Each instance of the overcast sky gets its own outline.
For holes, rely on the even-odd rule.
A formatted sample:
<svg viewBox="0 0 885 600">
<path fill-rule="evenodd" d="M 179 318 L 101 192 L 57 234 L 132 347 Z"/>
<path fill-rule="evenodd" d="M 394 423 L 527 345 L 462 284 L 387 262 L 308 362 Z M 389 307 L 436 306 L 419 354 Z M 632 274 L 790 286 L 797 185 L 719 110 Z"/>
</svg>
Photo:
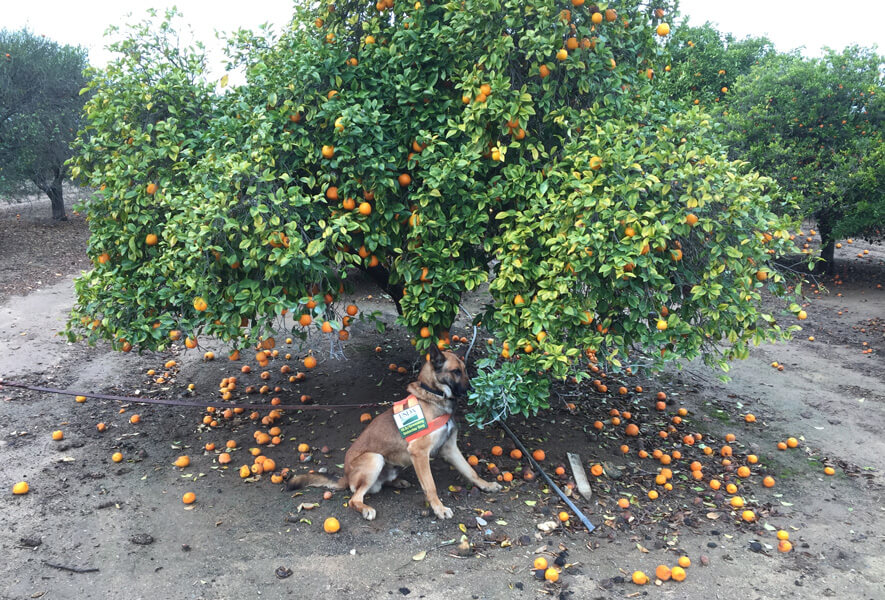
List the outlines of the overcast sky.
<svg viewBox="0 0 885 600">
<path fill-rule="evenodd" d="M 106 41 L 102 35 L 109 25 L 139 20 L 148 7 L 164 8 L 174 4 L 178 7 L 194 30 L 195 37 L 216 48 L 214 31 L 232 31 L 239 27 L 253 28 L 268 21 L 279 31 L 286 26 L 291 16 L 293 0 L 257 0 L 233 2 L 222 0 L 87 0 L 4 0 L 0 13 L 0 27 L 15 29 L 27 26 L 34 32 L 63 43 L 81 45 L 88 48 L 92 64 L 99 66 L 107 62 L 109 54 L 103 50 Z M 885 0 L 842 0 L 837 2 L 817 0 L 681 0 L 681 11 L 694 26 L 710 21 L 718 24 L 718 29 L 740 36 L 766 34 L 781 51 L 804 46 L 808 55 L 818 55 L 823 44 L 839 49 L 853 42 L 867 45 L 878 44 L 880 52 L 885 51 Z M 217 50 L 213 56 L 220 64 L 221 57 Z M 213 72 L 221 70 L 218 66 L 213 66 Z"/>
</svg>

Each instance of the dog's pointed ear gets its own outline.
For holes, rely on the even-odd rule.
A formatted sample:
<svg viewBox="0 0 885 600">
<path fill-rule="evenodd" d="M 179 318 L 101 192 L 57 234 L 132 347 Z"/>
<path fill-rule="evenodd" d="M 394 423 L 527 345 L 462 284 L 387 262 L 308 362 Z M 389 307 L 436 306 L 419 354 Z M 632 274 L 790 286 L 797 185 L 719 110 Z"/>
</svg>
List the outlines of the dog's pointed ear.
<svg viewBox="0 0 885 600">
<path fill-rule="evenodd" d="M 434 368 L 438 370 L 442 368 L 446 361 L 446 358 L 440 349 L 435 345 L 437 344 L 432 344 L 427 355 L 427 359 L 431 362 Z"/>
</svg>

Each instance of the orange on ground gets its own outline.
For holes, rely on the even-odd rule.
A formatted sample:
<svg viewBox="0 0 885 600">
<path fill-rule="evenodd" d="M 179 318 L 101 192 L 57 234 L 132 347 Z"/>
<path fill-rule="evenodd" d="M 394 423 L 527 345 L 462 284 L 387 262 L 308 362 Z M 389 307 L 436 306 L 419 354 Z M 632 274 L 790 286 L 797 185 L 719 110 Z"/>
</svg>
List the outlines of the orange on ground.
<svg viewBox="0 0 885 600">
<path fill-rule="evenodd" d="M 677 566 L 672 568 L 671 573 L 672 579 L 679 582 L 683 581 L 686 577 L 686 573 L 682 567 Z"/>
<path fill-rule="evenodd" d="M 632 579 L 633 583 L 639 585 L 643 585 L 647 584 L 649 580 L 647 576 L 641 571 L 635 571 L 632 575 Z M 598 12 L 594 14 L 599 14 Z"/>
<path fill-rule="evenodd" d="M 117 463 L 122 461 L 123 457 L 122 453 L 118 452 L 117 452 L 113 454 L 111 458 L 113 462 Z"/>
<path fill-rule="evenodd" d="M 183 495 L 182 500 L 184 504 L 192 504 L 196 499 L 196 495 L 192 492 L 188 492 Z"/>
<path fill-rule="evenodd" d="M 533 451 L 532 456 L 534 460 L 540 462 L 545 460 L 546 458 L 546 454 L 544 450 L 540 449 L 537 449 Z"/>
<path fill-rule="evenodd" d="M 324 521 L 323 528 L 326 533 L 334 534 L 340 530 L 340 524 L 338 520 L 333 517 L 329 517 Z"/>
<path fill-rule="evenodd" d="M 665 565 L 659 565 L 655 571 L 655 576 L 662 581 L 668 581 L 671 577 L 671 569 Z"/>
<path fill-rule="evenodd" d="M 539 570 L 545 570 L 548 566 L 548 562 L 545 557 L 541 556 L 535 558 L 533 563 L 534 569 Z"/>
</svg>

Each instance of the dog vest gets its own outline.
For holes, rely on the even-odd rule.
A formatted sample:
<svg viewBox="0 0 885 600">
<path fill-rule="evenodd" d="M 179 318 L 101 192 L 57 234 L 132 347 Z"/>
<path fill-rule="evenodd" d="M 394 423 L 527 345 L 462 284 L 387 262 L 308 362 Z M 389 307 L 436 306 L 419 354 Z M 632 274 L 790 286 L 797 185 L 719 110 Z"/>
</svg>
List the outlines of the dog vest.
<svg viewBox="0 0 885 600">
<path fill-rule="evenodd" d="M 432 420 L 428 423 L 418 400 L 414 395 L 410 395 L 406 398 L 393 404 L 393 417 L 402 437 L 409 442 L 424 436 L 446 425 L 451 415 L 445 414 Z"/>
</svg>

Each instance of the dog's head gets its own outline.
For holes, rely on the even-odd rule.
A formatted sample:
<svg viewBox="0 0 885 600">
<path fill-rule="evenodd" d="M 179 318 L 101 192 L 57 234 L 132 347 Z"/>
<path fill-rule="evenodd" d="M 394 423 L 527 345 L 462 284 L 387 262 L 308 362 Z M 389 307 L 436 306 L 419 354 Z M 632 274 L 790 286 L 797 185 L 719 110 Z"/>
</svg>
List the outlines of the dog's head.
<svg viewBox="0 0 885 600">
<path fill-rule="evenodd" d="M 459 356 L 452 352 L 439 350 L 436 345 L 432 345 L 427 356 L 427 360 L 419 375 L 419 381 L 429 387 L 441 393 L 444 397 L 449 398 L 462 395 L 468 391 L 469 383 L 465 363 Z"/>
</svg>

